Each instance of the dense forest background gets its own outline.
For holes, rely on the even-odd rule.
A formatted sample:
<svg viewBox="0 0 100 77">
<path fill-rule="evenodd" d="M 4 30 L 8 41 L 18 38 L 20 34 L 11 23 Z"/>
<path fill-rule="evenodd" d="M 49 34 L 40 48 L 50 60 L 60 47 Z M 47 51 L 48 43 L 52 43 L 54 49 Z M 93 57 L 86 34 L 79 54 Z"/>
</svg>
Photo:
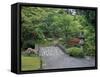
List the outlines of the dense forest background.
<svg viewBox="0 0 100 77">
<path fill-rule="evenodd" d="M 34 7 L 22 7 L 21 12 L 21 35 L 22 51 L 30 47 L 34 48 L 34 45 L 37 44 L 43 44 L 49 42 L 47 41 L 55 40 L 59 40 L 59 44 L 60 42 L 65 48 L 69 48 L 73 47 L 69 45 L 68 41 L 73 38 L 78 38 L 81 32 L 82 33 L 84 34 L 84 44 L 83 49 L 84 47 L 84 53 L 85 55 L 94 56 L 95 54 L 95 28 L 96 24 L 95 20 L 95 12 L 94 10 L 80 9 L 64 9 L 56 8 Z M 79 45 L 75 46 L 78 47 L 78 46 Z"/>
</svg>

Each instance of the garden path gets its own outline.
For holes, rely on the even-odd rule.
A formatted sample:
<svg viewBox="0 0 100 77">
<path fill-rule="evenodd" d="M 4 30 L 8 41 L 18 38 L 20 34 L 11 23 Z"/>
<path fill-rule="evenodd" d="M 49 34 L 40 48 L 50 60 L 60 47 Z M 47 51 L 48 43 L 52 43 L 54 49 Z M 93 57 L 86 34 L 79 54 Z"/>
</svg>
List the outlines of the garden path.
<svg viewBox="0 0 100 77">
<path fill-rule="evenodd" d="M 39 55 L 41 56 L 43 61 L 42 68 L 45 69 L 55 69 L 59 68 L 57 69 L 62 68 L 73 68 L 76 67 L 74 68 L 79 67 L 90 67 L 95 66 L 95 60 L 96 59 L 92 58 L 88 60 L 84 58 L 78 58 L 72 57 L 67 54 L 64 53 L 59 47 L 55 46 L 51 46 L 47 47 L 40 47 Z"/>
</svg>

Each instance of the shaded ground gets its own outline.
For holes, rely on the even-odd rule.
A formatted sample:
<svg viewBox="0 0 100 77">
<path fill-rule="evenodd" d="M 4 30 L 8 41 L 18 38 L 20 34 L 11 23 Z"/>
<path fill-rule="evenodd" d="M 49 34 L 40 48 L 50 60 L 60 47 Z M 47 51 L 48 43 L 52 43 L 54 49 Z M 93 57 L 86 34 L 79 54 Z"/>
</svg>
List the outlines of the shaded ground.
<svg viewBox="0 0 100 77">
<path fill-rule="evenodd" d="M 43 62 L 43 66 L 42 64 L 43 69 L 50 69 L 63 68 L 67 68 L 82 67 L 88 67 L 95 66 L 95 60 L 96 59 L 92 58 L 88 60 L 84 58 L 78 58 L 72 57 L 66 54 L 58 47 L 52 46 L 48 46 L 50 47 L 40 47 L 40 49 L 39 53 L 42 57 Z"/>
</svg>

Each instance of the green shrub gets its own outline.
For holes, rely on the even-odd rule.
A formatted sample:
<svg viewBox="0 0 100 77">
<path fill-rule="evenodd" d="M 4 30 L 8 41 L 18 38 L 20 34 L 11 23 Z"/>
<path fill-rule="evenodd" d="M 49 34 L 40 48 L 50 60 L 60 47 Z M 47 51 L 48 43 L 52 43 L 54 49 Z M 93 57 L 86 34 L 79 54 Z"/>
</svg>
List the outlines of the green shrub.
<svg viewBox="0 0 100 77">
<path fill-rule="evenodd" d="M 94 46 L 91 44 L 85 44 L 84 47 L 84 51 L 86 56 L 95 56 L 95 46 Z"/>
<path fill-rule="evenodd" d="M 68 50 L 67 50 L 70 56 L 77 57 L 84 57 L 84 53 L 82 52 L 81 48 L 75 47 L 70 47 L 72 48 L 68 48 Z"/>
<path fill-rule="evenodd" d="M 34 50 L 35 46 L 34 40 L 27 40 L 29 41 L 25 41 L 22 46 L 22 47 L 25 51 L 27 48 L 33 48 Z"/>
</svg>

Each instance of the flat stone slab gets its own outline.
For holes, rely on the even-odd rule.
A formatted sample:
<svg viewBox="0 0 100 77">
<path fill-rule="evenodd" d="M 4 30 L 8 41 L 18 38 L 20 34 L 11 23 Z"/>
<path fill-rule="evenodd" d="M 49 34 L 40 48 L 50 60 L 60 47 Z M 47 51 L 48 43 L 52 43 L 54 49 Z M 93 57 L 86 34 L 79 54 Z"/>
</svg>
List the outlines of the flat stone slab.
<svg viewBox="0 0 100 77">
<path fill-rule="evenodd" d="M 84 58 L 78 58 L 72 57 L 67 54 L 66 54 L 58 47 L 54 46 L 51 46 L 47 47 L 40 47 L 39 55 L 42 57 L 43 63 L 42 65 L 43 69 L 53 69 L 66 68 L 70 68 L 85 67 L 90 67 L 95 66 L 95 60 L 96 59 L 92 58 L 88 60 Z"/>
</svg>

